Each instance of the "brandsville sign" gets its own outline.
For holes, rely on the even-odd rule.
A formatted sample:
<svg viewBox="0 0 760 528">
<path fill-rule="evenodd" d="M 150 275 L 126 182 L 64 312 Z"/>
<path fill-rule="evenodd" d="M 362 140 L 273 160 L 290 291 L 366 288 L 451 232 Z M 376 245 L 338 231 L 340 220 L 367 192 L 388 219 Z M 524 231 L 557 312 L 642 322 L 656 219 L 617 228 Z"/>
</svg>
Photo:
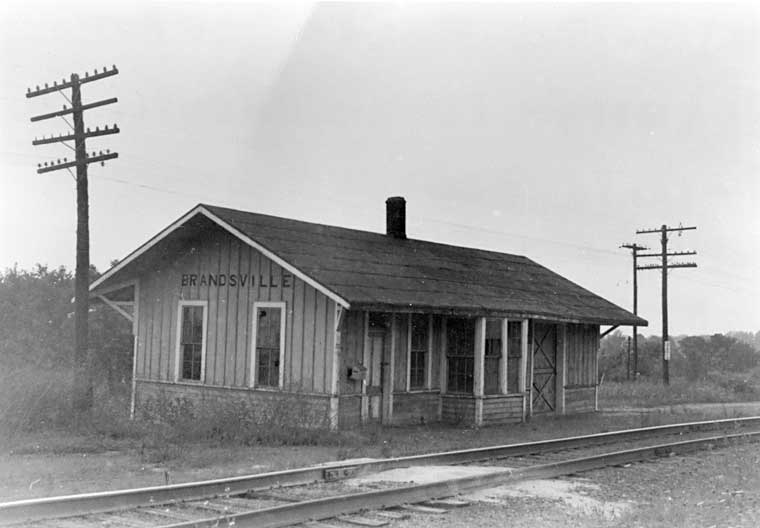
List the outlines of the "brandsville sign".
<svg viewBox="0 0 760 528">
<path fill-rule="evenodd" d="M 281 277 L 276 277 L 272 275 L 236 274 L 181 274 L 181 287 L 206 286 L 250 287 L 277 288 L 279 287 L 286 288 L 291 287 L 293 282 L 293 275 L 286 273 L 282 273 Z"/>
</svg>

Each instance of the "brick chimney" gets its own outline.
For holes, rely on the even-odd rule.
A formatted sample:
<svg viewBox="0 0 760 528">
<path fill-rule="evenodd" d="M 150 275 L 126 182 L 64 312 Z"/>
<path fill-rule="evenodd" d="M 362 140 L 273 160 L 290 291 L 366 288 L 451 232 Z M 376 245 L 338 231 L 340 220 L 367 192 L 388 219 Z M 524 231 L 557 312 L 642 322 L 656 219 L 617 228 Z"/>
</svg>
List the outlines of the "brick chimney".
<svg viewBox="0 0 760 528">
<path fill-rule="evenodd" d="M 402 239 L 406 239 L 405 220 L 405 198 L 398 196 L 400 197 L 391 197 L 386 200 L 386 234 L 395 238 Z"/>
</svg>

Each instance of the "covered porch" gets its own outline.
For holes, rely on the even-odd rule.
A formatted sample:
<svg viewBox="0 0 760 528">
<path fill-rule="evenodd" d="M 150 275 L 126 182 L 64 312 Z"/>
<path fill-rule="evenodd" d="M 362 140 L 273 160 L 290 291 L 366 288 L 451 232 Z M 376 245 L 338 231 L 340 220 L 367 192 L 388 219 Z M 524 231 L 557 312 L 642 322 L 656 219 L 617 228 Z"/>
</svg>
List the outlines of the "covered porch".
<svg viewBox="0 0 760 528">
<path fill-rule="evenodd" d="M 523 421 L 533 415 L 572 412 L 593 411 L 596 407 L 596 357 L 599 339 L 599 325 L 545 320 L 534 318 L 467 316 L 431 313 L 362 311 L 349 310 L 345 315 L 341 350 L 342 360 L 346 375 L 341 386 L 341 422 L 344 426 L 362 423 L 404 424 L 443 421 L 480 426 Z"/>
</svg>

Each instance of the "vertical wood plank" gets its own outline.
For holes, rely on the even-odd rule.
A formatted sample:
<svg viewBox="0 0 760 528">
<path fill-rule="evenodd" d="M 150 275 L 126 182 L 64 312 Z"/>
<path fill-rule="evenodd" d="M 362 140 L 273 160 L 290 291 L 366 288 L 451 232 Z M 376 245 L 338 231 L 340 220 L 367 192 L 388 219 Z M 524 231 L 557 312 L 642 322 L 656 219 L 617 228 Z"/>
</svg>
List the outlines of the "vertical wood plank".
<svg viewBox="0 0 760 528">
<path fill-rule="evenodd" d="M 557 372 L 556 385 L 556 412 L 559 414 L 565 414 L 565 396 L 566 376 L 567 340 L 566 336 L 567 330 L 567 324 L 556 324 L 557 332 L 557 337 L 558 341 L 557 346 L 556 368 Z"/>
<path fill-rule="evenodd" d="M 141 278 L 141 285 L 139 294 L 140 298 L 139 303 L 140 308 L 138 328 L 138 338 L 136 362 L 136 377 L 145 378 L 145 370 L 147 361 L 147 340 L 148 310 L 145 293 L 148 281 Z"/>
<path fill-rule="evenodd" d="M 160 343 L 159 339 L 160 333 L 160 319 L 158 316 L 160 305 L 160 299 L 157 292 L 158 288 L 158 281 L 154 280 L 150 294 L 150 316 L 151 320 L 150 333 L 149 378 L 152 379 L 158 379 L 158 351 Z"/>
<path fill-rule="evenodd" d="M 295 359 L 294 342 L 293 338 L 294 334 L 294 326 L 295 322 L 294 315 L 295 310 L 294 297 L 295 282 L 301 279 L 295 279 L 291 281 L 291 287 L 283 291 L 283 299 L 286 303 L 286 357 L 285 386 L 292 389 L 294 382 L 294 363 Z"/>
<path fill-rule="evenodd" d="M 383 378 L 382 397 L 382 424 L 391 424 L 393 415 L 393 387 L 395 378 L 394 367 L 395 369 L 394 360 L 397 354 L 398 328 L 398 324 L 396 315 L 394 312 L 391 316 L 391 333 L 389 346 L 386 346 L 383 354 L 384 360 L 387 364 L 386 370 L 386 374 Z"/>
<path fill-rule="evenodd" d="M 342 336 L 340 334 L 340 328 L 337 327 L 335 302 L 320 294 L 324 299 L 325 307 L 325 311 L 324 374 L 322 385 L 324 391 L 334 396 L 339 395 L 339 377 L 338 366 L 340 363 L 340 357 L 341 352 L 340 348 Z"/>
<path fill-rule="evenodd" d="M 247 280 L 244 287 L 240 283 L 242 277 L 248 275 L 248 267 L 249 247 L 244 244 L 238 244 L 238 252 L 237 271 L 238 275 L 237 314 L 235 356 L 234 385 L 240 387 L 246 386 L 246 372 L 248 372 L 247 350 L 246 339 L 247 341 L 249 323 L 248 308 L 249 286 Z"/>
<path fill-rule="evenodd" d="M 329 386 L 325 384 L 326 374 L 326 368 L 330 354 L 328 354 L 325 346 L 328 329 L 326 324 L 327 318 L 327 297 L 315 290 L 315 305 L 314 344 L 313 391 L 323 393 Z"/>
<path fill-rule="evenodd" d="M 237 360 L 238 356 L 238 335 L 241 324 L 239 313 L 240 286 L 237 282 L 240 270 L 240 252 L 241 244 L 236 238 L 231 238 L 230 248 L 227 269 L 227 315 L 225 321 L 226 330 L 225 335 L 226 346 L 225 385 L 236 386 L 236 381 L 238 366 Z"/>
<path fill-rule="evenodd" d="M 213 344 L 214 351 L 212 357 L 213 371 L 205 374 L 209 383 L 214 384 L 223 384 L 224 376 L 224 354 L 223 327 L 220 325 L 224 320 L 221 314 L 225 308 L 221 289 L 218 284 L 212 287 L 211 299 L 209 303 L 209 317 L 208 321 L 209 329 L 209 342 Z M 224 247 L 224 240 L 221 232 L 217 232 L 215 237 L 216 243 L 216 250 L 213 256 L 213 267 L 209 272 L 218 276 L 221 270 Z"/>
<path fill-rule="evenodd" d="M 301 386 L 303 379 L 303 345 L 304 323 L 304 282 L 300 280 L 296 280 L 294 286 L 293 319 L 293 344 L 292 348 L 293 352 L 292 356 L 293 360 L 293 376 L 291 390 L 296 390 Z"/>
<path fill-rule="evenodd" d="M 304 317 L 302 347 L 302 370 L 301 389 L 310 392 L 313 390 L 314 376 L 314 346 L 315 324 L 315 313 L 316 291 L 309 285 L 304 285 L 304 303 L 303 301 Z"/>
<path fill-rule="evenodd" d="M 163 286 L 161 311 L 162 315 L 161 360 L 161 380 L 168 380 L 172 378 L 173 371 L 172 367 L 174 360 L 172 352 L 173 334 L 172 330 L 173 326 L 172 321 L 173 308 L 177 301 L 176 289 L 178 284 L 180 284 L 180 278 L 176 268 L 172 268 L 165 281 Z"/>
</svg>

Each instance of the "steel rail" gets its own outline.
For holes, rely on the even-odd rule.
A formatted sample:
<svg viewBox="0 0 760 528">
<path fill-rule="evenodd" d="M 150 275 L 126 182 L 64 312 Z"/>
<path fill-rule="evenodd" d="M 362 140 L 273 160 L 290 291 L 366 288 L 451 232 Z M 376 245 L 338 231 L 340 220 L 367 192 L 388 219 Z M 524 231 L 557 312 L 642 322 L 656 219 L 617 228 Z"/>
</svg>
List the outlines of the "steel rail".
<svg viewBox="0 0 760 528">
<path fill-rule="evenodd" d="M 487 474 L 464 477 L 431 483 L 317 499 L 206 519 L 172 524 L 162 528 L 216 528 L 224 525 L 245 528 L 276 528 L 374 509 L 381 509 L 440 498 L 525 480 L 550 478 L 623 464 L 643 461 L 671 455 L 694 452 L 704 448 L 729 445 L 745 441 L 760 442 L 760 431 L 713 437 L 638 448 L 516 469 L 499 469 Z"/>
<path fill-rule="evenodd" d="M 349 462 L 203 481 L 160 486 L 21 500 L 0 504 L 0 524 L 8 524 L 33 521 L 46 518 L 72 516 L 128 509 L 142 506 L 241 494 L 250 491 L 282 486 L 302 485 L 329 479 L 334 479 L 416 465 L 461 464 L 490 459 L 537 454 L 559 450 L 598 445 L 614 441 L 638 439 L 656 435 L 706 431 L 730 427 L 760 426 L 760 416 L 751 417 L 682 423 L 585 435 L 548 440 L 410 456 L 357 463 Z"/>
</svg>

